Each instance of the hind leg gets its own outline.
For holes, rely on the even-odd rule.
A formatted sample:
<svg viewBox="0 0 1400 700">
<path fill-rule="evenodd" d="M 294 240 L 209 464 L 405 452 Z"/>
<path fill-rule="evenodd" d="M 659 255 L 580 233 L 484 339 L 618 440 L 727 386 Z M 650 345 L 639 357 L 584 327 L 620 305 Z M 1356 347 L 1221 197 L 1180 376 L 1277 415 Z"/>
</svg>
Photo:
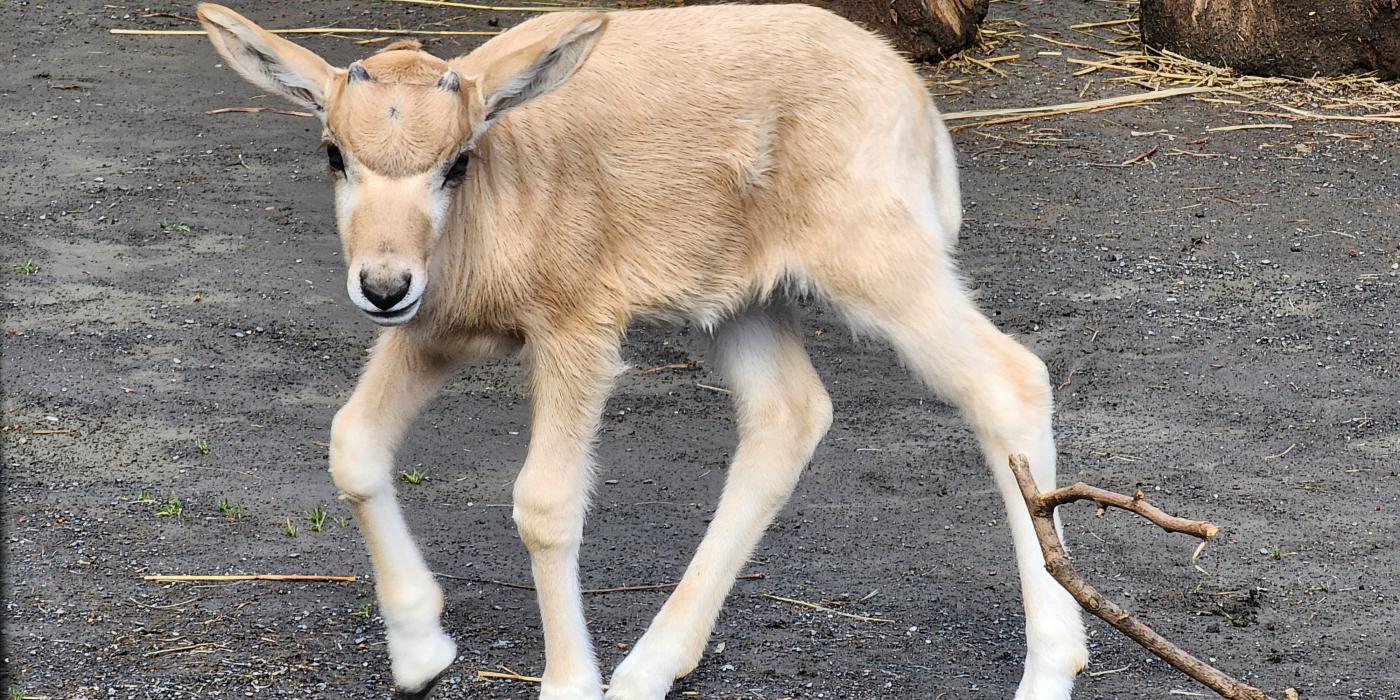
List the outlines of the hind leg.
<svg viewBox="0 0 1400 700">
<path fill-rule="evenodd" d="M 608 700 L 662 700 L 675 679 L 691 671 L 699 661 L 722 604 L 739 571 L 790 494 L 815 447 L 831 423 L 831 404 L 790 320 L 784 311 L 756 310 L 728 322 L 716 332 L 716 358 L 732 390 L 738 414 L 739 444 L 715 515 L 702 542 L 678 586 L 639 642 L 613 673 Z"/>
<path fill-rule="evenodd" d="M 838 299 L 854 319 L 888 337 L 913 371 L 932 388 L 957 406 L 971 423 L 1007 509 L 1021 582 L 1027 629 L 1027 661 L 1016 700 L 1065 700 L 1070 697 L 1074 678 L 1087 662 L 1087 650 L 1078 604 L 1048 573 L 1024 502 L 1007 463 L 1009 454 L 1026 454 L 1039 487 L 1048 490 L 1056 484 L 1056 455 L 1051 426 L 1052 396 L 1046 368 L 1039 358 L 999 331 L 976 309 L 944 256 L 930 256 L 934 263 L 921 266 L 919 256 L 912 256 L 892 264 L 904 269 L 885 271 Z"/>
</svg>

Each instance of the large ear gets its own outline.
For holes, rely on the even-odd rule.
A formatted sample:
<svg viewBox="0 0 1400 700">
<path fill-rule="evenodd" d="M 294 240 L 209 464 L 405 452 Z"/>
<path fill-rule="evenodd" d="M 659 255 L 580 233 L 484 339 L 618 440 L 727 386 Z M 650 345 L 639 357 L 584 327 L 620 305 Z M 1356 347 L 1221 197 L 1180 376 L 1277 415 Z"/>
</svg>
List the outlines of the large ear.
<svg viewBox="0 0 1400 700">
<path fill-rule="evenodd" d="M 325 96 L 330 80 L 338 70 L 312 52 L 265 30 L 232 10 L 216 4 L 203 3 L 197 6 L 197 14 L 215 48 L 231 67 L 251 83 L 313 109 L 319 114 L 324 114 Z"/>
<path fill-rule="evenodd" d="M 577 17 L 541 40 L 511 52 L 487 66 L 478 83 L 485 109 L 483 124 L 489 124 L 502 114 L 531 100 L 551 92 L 569 79 L 589 55 L 607 24 L 607 17 L 599 13 L 591 13 Z"/>
</svg>

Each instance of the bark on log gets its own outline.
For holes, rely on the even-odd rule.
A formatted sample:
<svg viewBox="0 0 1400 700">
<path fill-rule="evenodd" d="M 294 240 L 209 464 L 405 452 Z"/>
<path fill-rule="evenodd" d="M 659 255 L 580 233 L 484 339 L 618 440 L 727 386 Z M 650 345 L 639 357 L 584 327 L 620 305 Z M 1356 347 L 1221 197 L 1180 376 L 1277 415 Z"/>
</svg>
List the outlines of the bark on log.
<svg viewBox="0 0 1400 700">
<path fill-rule="evenodd" d="M 986 16 L 990 0 L 800 0 L 805 3 L 827 9 L 888 38 L 896 49 L 917 61 L 935 62 L 945 59 L 976 42 L 977 28 Z M 788 4 L 799 0 L 744 0 L 751 4 Z M 735 0 L 686 0 L 684 4 L 710 4 Z"/>
<path fill-rule="evenodd" d="M 1170 50 L 1200 61 L 1232 68 L 1244 74 L 1305 77 L 1377 70 L 1387 79 L 1400 75 L 1400 0 L 1140 0 L 1141 25 L 1144 44 L 1154 48 Z"/>
</svg>

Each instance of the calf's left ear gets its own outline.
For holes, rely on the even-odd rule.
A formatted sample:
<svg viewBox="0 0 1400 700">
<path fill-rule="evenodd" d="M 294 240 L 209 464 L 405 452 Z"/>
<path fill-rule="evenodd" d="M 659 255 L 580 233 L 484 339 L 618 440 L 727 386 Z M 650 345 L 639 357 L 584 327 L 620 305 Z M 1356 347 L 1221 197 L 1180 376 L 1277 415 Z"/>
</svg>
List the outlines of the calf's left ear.
<svg viewBox="0 0 1400 700">
<path fill-rule="evenodd" d="M 602 13 L 588 13 L 575 18 L 543 39 L 509 53 L 487 66 L 478 84 L 485 107 L 483 125 L 487 125 L 506 112 L 556 89 L 570 78 L 589 55 L 606 27 L 608 18 Z"/>
<path fill-rule="evenodd" d="M 265 30 L 236 12 L 220 5 L 204 3 L 197 6 L 197 15 L 215 48 L 231 67 L 251 83 L 316 111 L 318 115 L 324 116 L 326 94 L 332 78 L 340 71 L 312 52 Z"/>
</svg>

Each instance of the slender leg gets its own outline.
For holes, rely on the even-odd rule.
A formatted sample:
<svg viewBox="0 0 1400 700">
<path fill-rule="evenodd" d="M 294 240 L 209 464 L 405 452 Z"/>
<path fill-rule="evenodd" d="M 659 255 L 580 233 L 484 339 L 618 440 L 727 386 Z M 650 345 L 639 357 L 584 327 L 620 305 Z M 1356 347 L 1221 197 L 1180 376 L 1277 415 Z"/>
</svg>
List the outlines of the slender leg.
<svg viewBox="0 0 1400 700">
<path fill-rule="evenodd" d="M 936 289 L 896 296 L 866 319 L 885 332 L 912 369 L 936 391 L 959 407 L 973 426 L 1008 512 L 1020 577 L 1026 616 L 1028 654 L 1024 674 L 1016 696 L 1017 700 L 1069 700 L 1075 675 L 1087 664 L 1087 650 L 1078 604 L 1047 572 L 1028 513 L 1007 462 L 1009 454 L 1026 454 L 1040 489 L 1049 490 L 1056 484 L 1056 455 L 1051 426 L 1052 394 L 1045 365 L 1037 357 L 998 330 L 978 311 L 956 281 L 949 276 Z"/>
<path fill-rule="evenodd" d="M 416 546 L 395 499 L 392 474 L 395 449 L 415 416 L 444 382 L 453 364 L 452 358 L 423 350 L 402 332 L 390 331 L 381 336 L 355 392 L 333 421 L 330 454 L 331 474 L 344 499 L 349 501 L 368 549 L 375 573 L 377 598 L 386 624 L 392 674 L 403 698 L 425 697 L 434 681 L 456 656 L 456 647 L 440 626 L 443 598 L 439 587 Z"/>
<path fill-rule="evenodd" d="M 591 450 L 605 403 L 620 365 L 617 337 L 602 339 L 531 338 L 529 345 L 532 392 L 532 433 L 525 463 L 515 483 L 513 515 L 523 542 L 529 551 L 545 639 L 546 664 L 541 691 L 541 700 L 594 700 L 601 697 L 601 680 L 583 613 L 577 560 L 592 474 Z"/>
<path fill-rule="evenodd" d="M 662 700 L 675 679 L 690 672 L 700 659 L 723 602 L 741 568 L 792 491 L 813 450 L 831 423 L 831 404 L 786 312 L 760 309 L 733 320 L 716 332 L 716 356 L 733 392 L 739 419 L 739 443 L 722 497 L 708 530 L 681 582 L 638 643 L 612 675 L 608 700 Z"/>
</svg>

